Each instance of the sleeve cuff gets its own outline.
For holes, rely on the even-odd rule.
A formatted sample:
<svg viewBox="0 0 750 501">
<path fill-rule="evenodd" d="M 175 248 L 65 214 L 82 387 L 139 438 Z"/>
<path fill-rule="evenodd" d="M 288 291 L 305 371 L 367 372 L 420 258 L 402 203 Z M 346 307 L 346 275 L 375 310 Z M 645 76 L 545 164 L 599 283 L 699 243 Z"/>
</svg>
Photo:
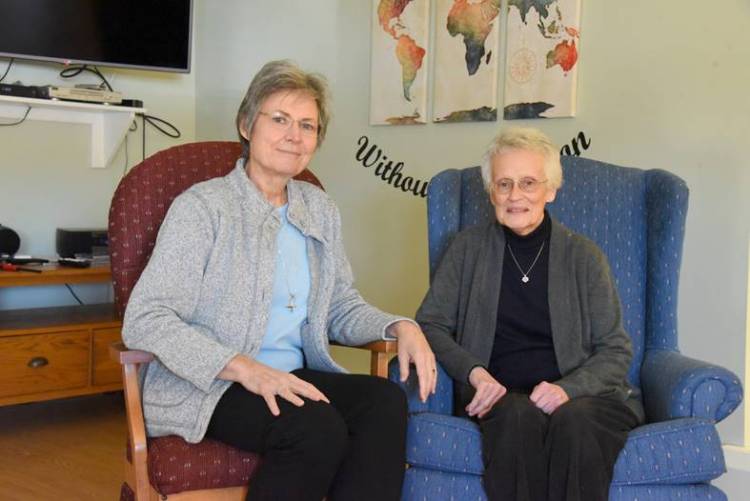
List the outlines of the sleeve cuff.
<svg viewBox="0 0 750 501">
<path fill-rule="evenodd" d="M 421 330 L 421 328 L 417 322 L 412 319 L 404 317 L 400 317 L 392 320 L 385 325 L 382 330 L 381 339 L 387 341 L 397 341 L 397 338 L 387 333 L 387 329 L 392 325 L 400 321 L 406 321 L 414 325 Z"/>
<path fill-rule="evenodd" d="M 486 370 L 488 369 L 482 364 L 478 364 L 478 363 L 471 366 L 466 373 L 466 377 L 465 380 L 466 384 L 471 385 L 470 380 L 470 375 L 473 370 L 478 367 L 484 368 Z"/>
<path fill-rule="evenodd" d="M 240 353 L 236 351 L 228 349 L 224 349 L 222 353 L 217 356 L 212 366 L 208 377 L 203 377 L 195 381 L 196 386 L 205 393 L 210 393 L 213 385 L 219 379 L 219 375 L 231 360 Z"/>
</svg>

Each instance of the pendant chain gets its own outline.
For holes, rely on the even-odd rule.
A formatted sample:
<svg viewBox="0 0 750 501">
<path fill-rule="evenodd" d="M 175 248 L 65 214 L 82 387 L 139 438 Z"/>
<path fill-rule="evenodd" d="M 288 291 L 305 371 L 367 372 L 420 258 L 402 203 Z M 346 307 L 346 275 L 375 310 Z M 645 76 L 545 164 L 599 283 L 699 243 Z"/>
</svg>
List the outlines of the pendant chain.
<svg viewBox="0 0 750 501">
<path fill-rule="evenodd" d="M 530 266 L 526 272 L 524 272 L 515 256 L 509 243 L 507 245 L 509 251 L 513 261 L 518 269 L 522 276 L 521 281 L 524 283 L 528 283 L 530 279 L 528 275 L 532 270 L 536 264 L 541 255 L 543 249 L 545 245 L 546 241 L 543 241 L 538 252 L 537 253 L 535 258 Z"/>
<path fill-rule="evenodd" d="M 297 296 L 292 292 L 289 280 L 289 274 L 287 271 L 286 262 L 282 254 L 280 248 L 278 251 L 278 256 L 282 267 L 282 271 L 287 289 L 288 297 L 287 305 L 284 307 L 292 314 L 297 306 L 295 302 Z"/>
</svg>

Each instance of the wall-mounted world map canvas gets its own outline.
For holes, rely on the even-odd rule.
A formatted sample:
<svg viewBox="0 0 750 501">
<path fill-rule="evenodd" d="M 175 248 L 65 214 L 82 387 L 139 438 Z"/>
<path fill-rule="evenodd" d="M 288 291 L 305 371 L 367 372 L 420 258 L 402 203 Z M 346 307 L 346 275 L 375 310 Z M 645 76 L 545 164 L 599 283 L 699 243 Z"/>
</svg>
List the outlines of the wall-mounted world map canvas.
<svg viewBox="0 0 750 501">
<path fill-rule="evenodd" d="M 375 125 L 387 125 L 422 124 L 426 123 L 426 93 L 428 44 L 429 36 L 429 0 L 372 0 L 371 75 L 370 124 Z"/>
<path fill-rule="evenodd" d="M 497 117 L 497 53 L 499 25 L 500 0 L 437 0 L 435 18 L 435 64 L 433 110 L 433 121 L 440 122 L 496 121 Z"/>
<path fill-rule="evenodd" d="M 575 116 L 578 53 L 580 34 L 580 0 L 508 0 L 505 88 L 504 119 L 520 119 L 566 117 Z"/>
</svg>

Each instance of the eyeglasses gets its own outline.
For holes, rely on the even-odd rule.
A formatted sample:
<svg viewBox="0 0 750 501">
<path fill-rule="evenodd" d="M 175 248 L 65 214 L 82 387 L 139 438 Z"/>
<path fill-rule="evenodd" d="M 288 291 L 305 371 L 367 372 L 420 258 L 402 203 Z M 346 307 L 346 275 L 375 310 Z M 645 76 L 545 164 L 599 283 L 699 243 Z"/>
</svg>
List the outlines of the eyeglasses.
<svg viewBox="0 0 750 501">
<path fill-rule="evenodd" d="M 275 111 L 271 113 L 267 113 L 262 111 L 258 111 L 258 114 L 269 117 L 271 121 L 272 127 L 280 133 L 289 131 L 294 123 L 296 122 L 302 135 L 308 137 L 313 137 L 317 135 L 319 128 L 318 124 L 314 121 L 309 119 L 295 120 L 285 113 L 280 111 Z"/>
<path fill-rule="evenodd" d="M 549 180 L 539 180 L 529 177 L 525 177 L 515 181 L 510 178 L 502 178 L 494 181 L 493 186 L 496 191 L 501 194 L 508 194 L 512 192 L 514 185 L 518 185 L 519 189 L 523 192 L 528 193 L 536 193 L 541 187 L 545 183 Z"/>
</svg>

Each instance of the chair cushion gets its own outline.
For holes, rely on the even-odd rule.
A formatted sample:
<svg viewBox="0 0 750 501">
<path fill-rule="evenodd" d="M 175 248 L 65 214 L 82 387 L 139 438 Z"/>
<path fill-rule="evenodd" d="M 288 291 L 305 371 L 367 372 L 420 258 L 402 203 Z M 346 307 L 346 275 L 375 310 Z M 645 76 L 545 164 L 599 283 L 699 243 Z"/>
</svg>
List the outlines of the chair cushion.
<svg viewBox="0 0 750 501">
<path fill-rule="evenodd" d="M 166 495 L 192 490 L 242 486 L 247 484 L 260 463 L 260 455 L 244 452 L 214 440 L 206 439 L 196 444 L 189 443 L 176 435 L 148 439 L 148 464 L 149 480 L 159 493 Z"/>
<path fill-rule="evenodd" d="M 481 477 L 476 475 L 444 472 L 427 468 L 413 467 L 406 470 L 402 492 L 401 501 L 488 501 L 484 491 Z"/>
<path fill-rule="evenodd" d="M 718 477 L 726 471 L 720 440 L 713 422 L 705 419 L 688 418 L 640 426 L 630 433 L 628 440 L 615 465 L 612 485 L 683 484 L 706 482 Z M 467 419 L 431 413 L 418 413 L 410 416 L 407 435 L 407 461 L 411 466 L 427 468 L 452 473 L 482 475 L 484 470 L 481 454 L 481 433 L 476 423 Z"/>
<path fill-rule="evenodd" d="M 402 501 L 458 500 L 484 501 L 488 500 L 483 488 L 481 477 L 474 475 L 443 472 L 426 468 L 412 467 L 407 470 L 402 491 Z M 681 485 L 612 485 L 609 492 L 608 501 L 670 501 L 674 500 L 687 501 L 727 501 L 727 496 L 718 488 L 709 484 L 683 484 Z"/>
<path fill-rule="evenodd" d="M 609 492 L 608 501 L 671 501 L 675 500 L 682 501 L 727 501 L 727 497 L 724 492 L 712 485 L 708 484 L 684 484 L 680 485 L 654 485 L 634 486 L 612 485 Z"/>
<path fill-rule="evenodd" d="M 719 437 L 713 422 L 705 419 L 687 418 L 645 425 L 635 429 L 630 434 L 624 449 L 620 454 L 614 468 L 613 485 L 672 484 L 686 484 L 704 482 L 717 478 L 726 471 L 724 458 Z"/>
<path fill-rule="evenodd" d="M 420 466 L 441 471 L 482 475 L 484 468 L 481 456 L 481 436 L 479 428 L 473 421 L 452 416 L 430 413 L 411 414 L 408 422 L 407 437 L 407 463 L 413 466 Z"/>
</svg>

